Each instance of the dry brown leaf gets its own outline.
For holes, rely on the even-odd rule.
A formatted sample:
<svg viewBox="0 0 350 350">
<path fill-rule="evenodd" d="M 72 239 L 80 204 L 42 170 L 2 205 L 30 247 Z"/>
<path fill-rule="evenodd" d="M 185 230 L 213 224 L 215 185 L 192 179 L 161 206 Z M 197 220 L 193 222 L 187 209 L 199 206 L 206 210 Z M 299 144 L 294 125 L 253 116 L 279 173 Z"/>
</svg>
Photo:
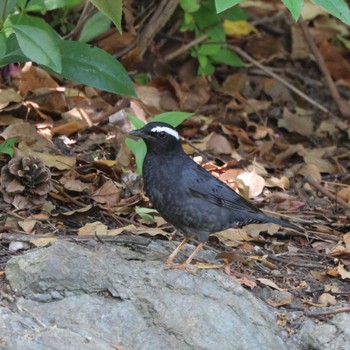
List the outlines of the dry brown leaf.
<svg viewBox="0 0 350 350">
<path fill-rule="evenodd" d="M 111 180 L 106 181 L 101 187 L 92 194 L 92 198 L 97 202 L 102 204 L 106 204 L 110 207 L 115 207 L 120 201 L 120 191 L 117 184 L 113 181 Z"/>
<path fill-rule="evenodd" d="M 298 174 L 305 176 L 305 177 L 309 175 L 313 177 L 314 179 L 319 181 L 322 179 L 321 174 L 318 167 L 314 164 L 307 164 L 301 168 L 298 172 Z"/>
<path fill-rule="evenodd" d="M 231 145 L 230 143 L 225 136 L 215 133 L 211 133 L 210 137 L 207 140 L 206 145 L 206 149 L 211 153 L 216 154 L 214 155 L 225 154 L 231 154 L 232 150 L 233 150 Z"/>
<path fill-rule="evenodd" d="M 95 221 L 97 222 L 89 223 L 88 223 L 84 226 L 80 228 L 79 227 L 78 234 L 79 236 L 88 235 L 106 235 L 108 230 L 107 226 L 100 222 L 101 221 Z"/>
<path fill-rule="evenodd" d="M 107 231 L 107 235 L 111 235 L 113 236 L 118 235 L 124 232 L 125 231 L 129 232 L 136 233 L 137 229 L 135 225 L 133 224 L 129 224 L 129 225 L 122 227 L 114 229 L 110 229 Z"/>
<path fill-rule="evenodd" d="M 11 103 L 17 103 L 15 104 L 22 102 L 22 97 L 13 89 L 0 89 L 0 110 L 2 110 L 6 107 Z"/>
<path fill-rule="evenodd" d="M 286 176 L 282 176 L 281 178 L 274 177 L 268 178 L 265 182 L 265 186 L 268 187 L 278 187 L 284 190 L 285 190 L 289 189 L 290 183 L 289 184 L 289 180 Z"/>
<path fill-rule="evenodd" d="M 259 282 L 272 288 L 280 291 L 285 291 L 285 289 L 278 287 L 276 283 L 269 279 L 263 278 L 257 278 L 257 282 L 258 280 Z"/>
<path fill-rule="evenodd" d="M 262 193 L 263 190 L 265 185 L 265 181 L 264 178 L 257 174 L 254 169 L 254 171 L 250 172 L 245 172 L 241 174 L 236 178 L 240 180 L 248 187 L 249 187 L 249 198 L 254 198 L 258 196 Z"/>
<path fill-rule="evenodd" d="M 343 264 L 339 264 L 337 267 L 337 271 L 338 271 L 342 279 L 350 279 L 350 272 L 345 269 Z"/>
<path fill-rule="evenodd" d="M 151 236 L 161 235 L 170 239 L 172 238 L 173 234 L 165 231 L 159 228 L 149 228 L 149 227 L 145 229 L 144 227 L 137 227 L 135 234 L 148 234 Z"/>
<path fill-rule="evenodd" d="M 273 235 L 278 231 L 280 226 L 276 224 L 270 223 L 264 223 L 262 224 L 250 224 L 246 226 L 245 227 L 244 229 L 247 234 L 252 237 L 256 239 L 258 238 L 261 232 L 266 232 L 272 236 Z"/>
<path fill-rule="evenodd" d="M 328 293 L 322 293 L 318 299 L 318 303 L 319 303 L 324 306 L 329 306 L 338 304 L 337 303 L 336 298 L 332 295 Z"/>
<path fill-rule="evenodd" d="M 292 295 L 290 294 L 284 295 L 286 293 L 283 293 L 283 295 L 278 295 L 274 296 L 274 299 L 265 299 L 266 303 L 273 307 L 278 307 L 286 305 L 290 305 L 292 302 Z"/>
<path fill-rule="evenodd" d="M 18 221 L 18 225 L 22 228 L 24 232 L 28 234 L 32 234 L 34 230 L 35 226 L 38 220 L 26 219 L 22 221 Z"/>
<path fill-rule="evenodd" d="M 345 234 L 343 238 L 345 244 L 348 249 L 350 248 L 350 232 L 349 232 Z"/>
<path fill-rule="evenodd" d="M 255 239 L 248 235 L 244 229 L 235 229 L 231 228 L 214 234 L 213 236 L 217 237 L 219 240 L 227 246 L 231 247 L 235 247 L 239 246 L 242 242 L 249 241 Z"/>
<path fill-rule="evenodd" d="M 37 247 L 44 247 L 55 242 L 58 239 L 54 237 L 48 237 L 46 238 L 39 238 L 31 240 L 30 243 L 34 244 Z"/>
<path fill-rule="evenodd" d="M 350 187 L 345 187 L 343 188 L 339 191 L 337 193 L 337 197 L 339 197 L 343 200 L 348 203 L 350 203 Z"/>
<path fill-rule="evenodd" d="M 278 124 L 279 127 L 283 127 L 290 132 L 296 132 L 304 136 L 308 136 L 313 133 L 314 127 L 312 117 L 309 112 L 299 109 L 296 114 L 291 113 L 287 108 L 284 108 L 283 113 L 283 119 L 279 119 Z"/>
<path fill-rule="evenodd" d="M 66 170 L 71 169 L 75 166 L 76 162 L 76 158 L 74 157 L 64 156 L 46 153 L 35 152 L 28 149 L 27 154 L 33 156 L 33 157 L 41 159 L 47 167 L 53 167 L 59 170 Z"/>
<path fill-rule="evenodd" d="M 323 158 L 327 150 L 325 149 L 316 148 L 314 149 L 307 149 L 309 150 L 304 149 L 304 154 L 302 155 L 304 159 L 304 161 L 308 164 L 312 164 L 316 165 L 320 172 L 323 173 L 334 173 L 335 169 L 334 165 L 327 159 Z"/>
<path fill-rule="evenodd" d="M 267 110 L 270 106 L 271 105 L 271 101 L 264 100 L 248 99 L 247 99 L 244 104 L 243 108 L 245 112 L 249 115 L 249 114 Z"/>
</svg>

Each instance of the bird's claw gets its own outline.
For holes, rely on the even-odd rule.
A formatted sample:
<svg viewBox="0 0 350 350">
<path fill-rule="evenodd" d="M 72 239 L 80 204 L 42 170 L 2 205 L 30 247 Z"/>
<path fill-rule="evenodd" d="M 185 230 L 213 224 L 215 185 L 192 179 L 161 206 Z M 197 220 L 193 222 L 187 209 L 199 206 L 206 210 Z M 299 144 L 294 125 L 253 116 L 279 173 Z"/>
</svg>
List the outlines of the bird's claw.
<svg viewBox="0 0 350 350">
<path fill-rule="evenodd" d="M 193 274 L 195 274 L 197 271 L 198 270 L 190 266 L 190 265 L 186 263 L 182 263 L 178 264 L 179 263 L 174 263 L 171 261 L 167 261 L 167 266 L 164 268 L 167 270 L 173 269 L 180 270 L 184 270 Z"/>
</svg>

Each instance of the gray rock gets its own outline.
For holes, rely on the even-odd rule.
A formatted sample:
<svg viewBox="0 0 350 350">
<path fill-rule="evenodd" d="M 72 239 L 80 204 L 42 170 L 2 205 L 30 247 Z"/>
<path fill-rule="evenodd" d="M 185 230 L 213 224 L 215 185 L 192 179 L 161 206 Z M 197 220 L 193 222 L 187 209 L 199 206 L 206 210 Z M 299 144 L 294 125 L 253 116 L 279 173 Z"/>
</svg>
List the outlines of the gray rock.
<svg viewBox="0 0 350 350">
<path fill-rule="evenodd" d="M 22 343 L 20 349 L 31 349 L 33 338 L 38 345 L 35 349 L 45 348 L 50 349 L 81 349 L 84 343 L 96 349 L 113 349 L 112 345 L 121 345 L 124 350 L 133 349 L 199 349 L 227 349 L 232 350 L 257 349 L 261 350 L 288 349 L 292 350 L 298 348 L 287 344 L 282 330 L 277 326 L 274 314 L 268 307 L 219 270 L 200 270 L 195 274 L 178 270 L 165 270 L 164 261 L 170 250 L 169 243 L 153 243 L 148 247 L 132 250 L 126 247 L 95 244 L 89 247 L 59 241 L 51 247 L 34 251 L 22 256 L 18 256 L 10 260 L 6 267 L 6 276 L 16 293 L 25 297 L 17 302 L 18 310 L 14 317 L 24 317 L 30 315 L 32 320 L 29 326 L 24 327 L 21 322 L 11 321 L 18 337 L 23 340 L 29 334 L 28 346 Z M 8 339 L 11 327 L 0 328 L 0 338 Z M 43 301 L 47 301 L 42 295 L 49 295 L 51 302 L 44 302 L 29 299 L 39 294 Z M 53 300 L 55 294 L 66 296 L 61 300 Z"/>
<path fill-rule="evenodd" d="M 350 321 L 350 314 L 342 313 L 336 315 L 326 323 L 315 322 L 315 320 L 307 319 L 302 325 L 300 333 L 301 344 L 303 344 L 303 349 L 308 350 L 350 350 L 350 333 L 349 329 Z"/>
</svg>

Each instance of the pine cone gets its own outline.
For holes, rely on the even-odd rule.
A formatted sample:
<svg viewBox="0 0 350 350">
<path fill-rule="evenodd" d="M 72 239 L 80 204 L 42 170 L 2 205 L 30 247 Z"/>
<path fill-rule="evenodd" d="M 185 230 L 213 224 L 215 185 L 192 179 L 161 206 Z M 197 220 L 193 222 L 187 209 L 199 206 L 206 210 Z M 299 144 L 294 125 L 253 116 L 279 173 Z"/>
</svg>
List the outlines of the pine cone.
<svg viewBox="0 0 350 350">
<path fill-rule="evenodd" d="M 0 179 L 1 184 L 0 188 L 5 202 L 12 204 L 19 209 L 29 209 L 43 205 L 47 196 L 47 195 L 51 188 L 51 182 L 50 184 L 51 175 L 50 171 L 40 159 L 29 156 L 17 157 L 9 161 L 8 164 L 2 167 Z"/>
</svg>

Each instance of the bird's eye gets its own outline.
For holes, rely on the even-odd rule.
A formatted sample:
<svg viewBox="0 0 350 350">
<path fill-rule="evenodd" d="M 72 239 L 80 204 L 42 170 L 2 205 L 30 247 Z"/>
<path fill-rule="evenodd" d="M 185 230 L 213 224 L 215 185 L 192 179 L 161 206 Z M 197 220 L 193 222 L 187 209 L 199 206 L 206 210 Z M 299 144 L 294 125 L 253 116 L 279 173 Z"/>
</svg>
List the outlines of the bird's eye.
<svg viewBox="0 0 350 350">
<path fill-rule="evenodd" d="M 166 136 L 166 132 L 162 131 L 158 133 L 158 137 L 160 138 L 164 138 Z"/>
</svg>

